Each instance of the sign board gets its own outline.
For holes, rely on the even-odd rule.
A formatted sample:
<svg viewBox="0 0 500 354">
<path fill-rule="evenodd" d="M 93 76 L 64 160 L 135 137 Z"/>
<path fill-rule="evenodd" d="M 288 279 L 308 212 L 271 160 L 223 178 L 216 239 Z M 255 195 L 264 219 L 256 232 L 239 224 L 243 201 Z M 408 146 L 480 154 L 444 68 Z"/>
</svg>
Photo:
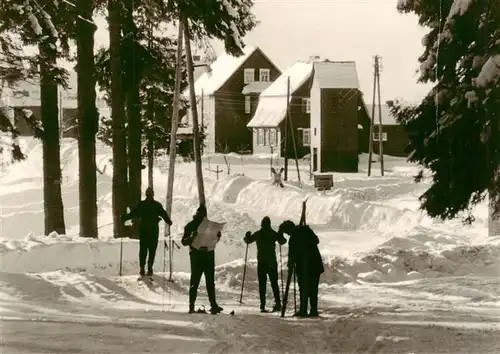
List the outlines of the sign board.
<svg viewBox="0 0 500 354">
<path fill-rule="evenodd" d="M 329 190 L 332 188 L 334 184 L 333 179 L 333 175 L 314 175 L 314 187 L 318 189 L 319 190 Z"/>
<path fill-rule="evenodd" d="M 225 224 L 211 221 L 205 218 L 199 226 L 197 230 L 197 234 L 194 238 L 193 242 L 191 246 L 196 249 L 205 248 L 209 251 L 213 251 L 218 241 L 217 233 L 221 232 Z"/>
</svg>

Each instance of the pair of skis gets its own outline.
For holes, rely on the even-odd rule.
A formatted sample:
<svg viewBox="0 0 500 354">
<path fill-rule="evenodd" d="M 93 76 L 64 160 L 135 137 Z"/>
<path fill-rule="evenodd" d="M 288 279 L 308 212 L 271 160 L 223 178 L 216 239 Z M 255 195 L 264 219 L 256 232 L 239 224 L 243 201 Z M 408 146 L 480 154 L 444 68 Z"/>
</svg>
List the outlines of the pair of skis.
<svg viewBox="0 0 500 354">
<path fill-rule="evenodd" d="M 295 263 L 292 263 L 288 270 L 285 292 L 283 296 L 283 301 L 281 313 L 281 317 L 283 318 L 285 314 L 286 310 L 289 293 L 291 281 L 293 275 L 294 281 L 294 298 L 295 312 L 296 310 L 296 288 L 295 283 L 296 285 L 295 276 Z M 300 218 L 299 226 L 306 225 L 306 205 L 307 199 L 302 202 L 301 220 Z"/>
</svg>

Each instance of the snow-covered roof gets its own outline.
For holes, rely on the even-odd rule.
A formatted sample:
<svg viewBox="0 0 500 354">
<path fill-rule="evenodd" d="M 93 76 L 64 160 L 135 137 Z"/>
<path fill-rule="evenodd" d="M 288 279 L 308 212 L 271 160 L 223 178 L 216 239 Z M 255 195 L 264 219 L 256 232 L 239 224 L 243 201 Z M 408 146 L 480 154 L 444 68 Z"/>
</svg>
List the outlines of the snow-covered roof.
<svg viewBox="0 0 500 354">
<path fill-rule="evenodd" d="M 239 57 L 235 57 L 225 52 L 219 56 L 214 63 L 210 65 L 210 69 L 201 75 L 195 82 L 195 93 L 197 96 L 202 94 L 202 90 L 204 95 L 212 95 L 223 86 L 226 82 L 245 62 L 258 48 L 254 46 L 246 46 L 243 50 L 243 55 Z M 189 98 L 189 88 L 186 88 L 182 94 L 185 98 Z"/>
<path fill-rule="evenodd" d="M 269 87 L 272 83 L 273 82 L 267 81 L 268 82 L 262 81 L 255 81 L 245 85 L 242 91 L 243 94 L 257 93 L 261 93 Z"/>
<path fill-rule="evenodd" d="M 382 125 L 399 125 L 390 111 L 390 109 L 386 104 L 382 104 L 384 105 L 381 105 L 381 111 Z M 372 117 L 372 113 L 373 105 L 371 104 L 366 104 L 367 113 L 369 118 L 371 119 Z M 378 109 L 379 105 L 375 105 L 375 124 L 376 126 L 379 122 L 379 113 Z"/>
<path fill-rule="evenodd" d="M 358 89 L 360 88 L 355 62 L 351 61 L 339 61 L 337 62 L 314 62 L 313 64 L 314 76 L 313 87 L 329 89 L 353 88 Z"/>
<path fill-rule="evenodd" d="M 312 71 L 312 63 L 298 61 L 286 70 L 265 90 L 261 93 L 256 111 L 253 117 L 247 126 L 251 128 L 256 127 L 276 127 L 282 122 L 285 117 L 287 106 L 287 85 L 288 77 L 290 77 L 290 100 L 295 92 L 310 78 Z"/>
<path fill-rule="evenodd" d="M 40 92 L 40 85 L 38 79 L 31 79 L 33 80 L 19 82 L 11 88 L 4 87 L 3 98 L 3 104 L 12 107 L 41 107 Z M 77 109 L 77 74 L 75 71 L 69 70 L 68 81 L 68 88 L 63 90 L 62 99 L 62 107 L 68 109 Z M 99 108 L 105 108 L 108 106 L 102 98 L 96 98 L 96 103 Z"/>
</svg>

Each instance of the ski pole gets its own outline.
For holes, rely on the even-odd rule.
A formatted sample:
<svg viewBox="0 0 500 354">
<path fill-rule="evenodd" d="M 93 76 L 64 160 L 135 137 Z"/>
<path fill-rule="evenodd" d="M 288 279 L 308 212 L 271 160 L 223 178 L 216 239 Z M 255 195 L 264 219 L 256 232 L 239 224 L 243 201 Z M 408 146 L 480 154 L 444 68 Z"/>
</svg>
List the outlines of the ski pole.
<svg viewBox="0 0 500 354">
<path fill-rule="evenodd" d="M 296 273 L 295 268 L 294 266 L 293 274 L 293 278 L 294 284 L 293 288 L 294 294 L 294 309 L 295 313 L 297 312 L 297 308 L 296 293 Z"/>
<path fill-rule="evenodd" d="M 173 252 L 172 241 L 171 230 L 170 226 L 168 226 L 168 230 L 169 236 L 168 234 L 169 242 L 169 281 L 172 281 L 172 277 L 173 259 Z"/>
<path fill-rule="evenodd" d="M 241 291 L 240 296 L 240 301 L 239 299 L 240 305 L 242 302 L 243 294 L 245 278 L 246 274 L 247 262 L 248 251 L 249 245 L 247 242 L 246 247 L 245 255 L 244 266 L 243 275 Z"/>
<path fill-rule="evenodd" d="M 279 247 L 280 259 L 280 268 L 281 286 L 281 294 L 283 300 L 284 292 L 284 286 L 283 269 L 282 252 L 282 248 L 280 243 Z"/>
<path fill-rule="evenodd" d="M 163 270 L 162 289 L 162 313 L 164 310 L 164 302 L 165 286 L 165 282 L 166 278 L 165 274 L 166 270 L 166 249 L 168 248 L 166 239 L 165 241 L 164 239 L 163 259 Z"/>
<path fill-rule="evenodd" d="M 119 273 L 120 278 L 122 275 L 122 267 L 123 251 L 123 234 L 121 238 L 120 236 L 120 256 Z"/>
</svg>

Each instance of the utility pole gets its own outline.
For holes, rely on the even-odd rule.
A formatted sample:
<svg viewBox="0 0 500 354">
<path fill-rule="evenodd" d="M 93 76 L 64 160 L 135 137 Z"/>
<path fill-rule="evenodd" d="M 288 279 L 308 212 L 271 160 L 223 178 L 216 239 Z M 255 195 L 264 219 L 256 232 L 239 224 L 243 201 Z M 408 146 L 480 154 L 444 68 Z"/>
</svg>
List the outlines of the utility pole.
<svg viewBox="0 0 500 354">
<path fill-rule="evenodd" d="M 169 170 L 167 186 L 166 205 L 166 211 L 171 217 L 173 197 L 173 187 L 175 171 L 176 149 L 176 138 L 179 118 L 180 94 L 182 55 L 183 22 L 179 21 L 177 45 L 177 51 L 175 73 L 175 87 L 173 101 L 173 111 L 171 123 L 170 141 L 169 160 Z M 169 255 L 169 281 L 172 281 L 173 264 L 172 259 L 173 253 L 171 229 L 169 225 L 166 225 L 165 232 L 165 237 L 168 237 L 169 247 L 168 245 Z"/>
<path fill-rule="evenodd" d="M 378 133 L 379 137 L 379 158 L 381 169 L 381 176 L 384 176 L 383 148 L 383 134 L 381 105 L 380 90 L 380 61 L 381 57 L 375 54 L 374 59 L 374 80 L 373 89 L 372 112 L 370 121 L 369 144 L 368 174 L 368 176 L 371 176 L 371 170 L 373 151 L 374 132 L 375 116 L 376 101 L 377 93 L 378 88 L 378 102 L 379 124 L 379 129 Z"/>
<path fill-rule="evenodd" d="M 380 75 L 381 65 L 380 61 L 381 57 L 376 56 L 375 69 L 377 81 L 378 95 L 379 118 L 379 159 L 381 171 L 381 176 L 384 176 L 384 170 L 383 147 L 383 133 L 382 116 L 381 103 L 380 80 Z"/>
<path fill-rule="evenodd" d="M 199 203 L 206 206 L 205 194 L 203 177 L 201 155 L 201 146 L 199 130 L 196 96 L 194 84 L 195 85 L 193 71 L 194 68 L 191 50 L 190 37 L 189 29 L 186 17 L 182 16 L 180 20 L 184 22 L 183 26 L 186 54 L 188 81 L 190 95 L 190 102 L 193 124 L 193 143 L 197 180 Z"/>
<path fill-rule="evenodd" d="M 287 105 L 285 121 L 285 125 L 284 154 L 284 181 L 287 181 L 288 177 L 288 121 L 287 116 L 288 118 L 288 113 L 290 110 L 290 80 L 288 76 L 287 83 L 287 95 L 286 97 L 287 101 Z"/>
<path fill-rule="evenodd" d="M 298 162 L 297 154 L 297 150 L 295 138 L 295 132 L 293 128 L 293 123 L 291 117 L 291 111 L 290 104 L 289 102 L 288 106 L 286 119 L 288 120 L 288 124 L 292 140 L 292 143 L 294 150 L 295 161 L 299 185 L 301 188 L 301 180 L 299 167 Z M 290 96 L 290 77 L 288 77 L 287 80 L 287 89 L 288 93 L 287 96 Z"/>
</svg>

